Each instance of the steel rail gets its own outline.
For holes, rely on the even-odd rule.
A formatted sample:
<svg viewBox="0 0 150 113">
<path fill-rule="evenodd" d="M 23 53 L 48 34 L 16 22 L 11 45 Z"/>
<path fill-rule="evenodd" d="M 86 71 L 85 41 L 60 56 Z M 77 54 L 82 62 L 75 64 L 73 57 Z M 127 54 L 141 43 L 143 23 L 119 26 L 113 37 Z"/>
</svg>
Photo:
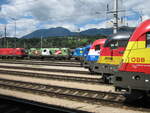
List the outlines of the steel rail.
<svg viewBox="0 0 150 113">
<path fill-rule="evenodd" d="M 65 75 L 47 74 L 40 73 L 26 72 L 17 71 L 3 70 L 0 69 L 0 73 L 2 74 L 6 74 L 13 75 L 21 77 L 21 76 L 26 77 L 40 78 L 44 79 L 55 80 L 65 81 L 80 82 L 92 84 L 100 84 L 111 85 L 109 84 L 105 84 L 101 78 L 95 78 L 85 77 L 69 76 L 66 75 L 65 77 Z"/>
<path fill-rule="evenodd" d="M 105 102 L 105 103 L 122 104 L 124 100 L 124 97 L 120 94 L 110 92 L 94 91 L 90 90 L 86 90 L 74 88 L 70 88 L 57 86 L 51 85 L 46 85 L 34 83 L 24 82 L 14 80 L 0 79 L 0 88 L 4 88 L 5 89 L 21 91 L 23 92 L 36 94 L 41 95 L 60 98 L 67 99 L 69 99 L 79 101 L 98 103 Z"/>
</svg>

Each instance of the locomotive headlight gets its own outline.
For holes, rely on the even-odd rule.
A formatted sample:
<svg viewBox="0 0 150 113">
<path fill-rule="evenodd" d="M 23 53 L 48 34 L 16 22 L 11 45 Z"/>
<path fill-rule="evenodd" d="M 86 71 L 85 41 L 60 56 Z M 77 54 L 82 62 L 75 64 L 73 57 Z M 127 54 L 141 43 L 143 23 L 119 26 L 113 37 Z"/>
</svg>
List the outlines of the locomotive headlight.
<svg viewBox="0 0 150 113">
<path fill-rule="evenodd" d="M 135 80 L 140 80 L 141 78 L 141 77 L 137 75 L 136 77 L 135 75 Z"/>
<path fill-rule="evenodd" d="M 149 82 L 148 78 L 147 80 L 146 78 L 145 82 Z"/>
<path fill-rule="evenodd" d="M 116 68 L 110 67 L 111 71 L 112 70 Z"/>
<path fill-rule="evenodd" d="M 142 78 L 138 75 L 134 76 L 131 78 L 135 80 L 140 80 Z"/>
</svg>

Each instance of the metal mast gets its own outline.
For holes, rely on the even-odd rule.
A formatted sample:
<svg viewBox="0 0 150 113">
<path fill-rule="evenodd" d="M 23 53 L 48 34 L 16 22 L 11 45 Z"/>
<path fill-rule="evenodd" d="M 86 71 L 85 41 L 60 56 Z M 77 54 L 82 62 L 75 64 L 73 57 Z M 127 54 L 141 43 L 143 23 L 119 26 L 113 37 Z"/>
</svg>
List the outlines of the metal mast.
<svg viewBox="0 0 150 113">
<path fill-rule="evenodd" d="M 7 24 L 5 24 L 4 30 L 4 34 L 3 47 L 5 48 L 6 39 L 7 35 Z"/>
<path fill-rule="evenodd" d="M 117 33 L 118 29 L 118 0 L 114 0 L 114 15 L 113 13 L 114 17 L 113 28 L 113 33 Z"/>
<path fill-rule="evenodd" d="M 17 44 L 16 43 L 17 43 L 16 40 L 16 19 L 14 19 L 15 22 L 15 49 Z"/>
<path fill-rule="evenodd" d="M 43 38 L 41 34 L 41 49 L 43 46 L 43 39 L 42 41 Z"/>
<path fill-rule="evenodd" d="M 17 19 L 16 18 L 12 18 L 10 19 L 14 20 L 14 25 L 15 23 L 14 30 L 14 40 L 15 38 L 14 43 L 14 47 L 15 49 L 17 45 L 16 42 L 17 44 L 16 40 L 17 36 L 16 38 L 16 23 Z"/>
</svg>

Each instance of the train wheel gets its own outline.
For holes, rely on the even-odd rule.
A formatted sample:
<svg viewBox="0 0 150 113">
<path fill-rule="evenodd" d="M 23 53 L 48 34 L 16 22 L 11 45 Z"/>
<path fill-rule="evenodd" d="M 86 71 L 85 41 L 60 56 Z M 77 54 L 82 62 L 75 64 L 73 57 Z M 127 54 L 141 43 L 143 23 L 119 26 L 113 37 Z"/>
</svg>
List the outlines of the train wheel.
<svg viewBox="0 0 150 113">
<path fill-rule="evenodd" d="M 76 58 L 74 59 L 78 61 L 80 59 Z"/>
<path fill-rule="evenodd" d="M 13 60 L 16 60 L 18 58 L 14 56 L 13 55 Z"/>
<path fill-rule="evenodd" d="M 124 96 L 126 97 L 126 101 L 124 101 L 128 103 L 132 102 L 143 99 L 143 98 L 147 97 L 145 92 L 140 91 L 136 90 L 131 90 L 133 91 L 129 94 L 125 94 Z"/>
<path fill-rule="evenodd" d="M 111 76 L 110 74 L 103 74 L 102 78 L 104 82 L 104 83 L 109 84 L 111 83 L 111 78 L 110 80 Z"/>
<path fill-rule="evenodd" d="M 67 57 L 66 60 L 71 60 L 71 57 Z"/>
<path fill-rule="evenodd" d="M 88 68 L 91 74 L 95 74 L 96 73 L 92 70 L 94 69 Z"/>
<path fill-rule="evenodd" d="M 81 67 L 83 67 L 83 61 L 81 61 L 80 64 Z"/>
</svg>

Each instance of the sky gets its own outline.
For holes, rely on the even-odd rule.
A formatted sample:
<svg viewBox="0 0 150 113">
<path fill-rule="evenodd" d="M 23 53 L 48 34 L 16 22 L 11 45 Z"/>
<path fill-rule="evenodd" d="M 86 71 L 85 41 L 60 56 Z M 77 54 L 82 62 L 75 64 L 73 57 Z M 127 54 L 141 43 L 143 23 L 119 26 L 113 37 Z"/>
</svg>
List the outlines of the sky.
<svg viewBox="0 0 150 113">
<path fill-rule="evenodd" d="M 113 0 L 0 0 L 0 31 L 0 35 L 3 34 L 5 26 L 7 26 L 7 35 L 12 37 L 15 36 L 15 21 L 16 23 L 16 35 L 17 37 L 21 37 L 38 29 L 46 29 L 54 27 L 64 27 L 70 30 L 71 31 L 81 31 L 93 28 L 105 28 L 112 27 L 113 16 L 112 13 L 107 13 L 107 10 L 112 11 L 113 9 Z M 150 12 L 149 8 L 150 0 L 143 2 L 143 0 L 118 0 L 119 2 L 119 10 L 122 12 L 119 12 L 119 26 L 126 25 L 133 27 L 136 27 L 141 21 L 141 15 L 142 17 L 142 22 L 150 17 Z M 121 18 L 124 18 L 124 21 L 121 21 Z M 107 9 L 107 5 L 108 3 L 109 7 Z"/>
</svg>

